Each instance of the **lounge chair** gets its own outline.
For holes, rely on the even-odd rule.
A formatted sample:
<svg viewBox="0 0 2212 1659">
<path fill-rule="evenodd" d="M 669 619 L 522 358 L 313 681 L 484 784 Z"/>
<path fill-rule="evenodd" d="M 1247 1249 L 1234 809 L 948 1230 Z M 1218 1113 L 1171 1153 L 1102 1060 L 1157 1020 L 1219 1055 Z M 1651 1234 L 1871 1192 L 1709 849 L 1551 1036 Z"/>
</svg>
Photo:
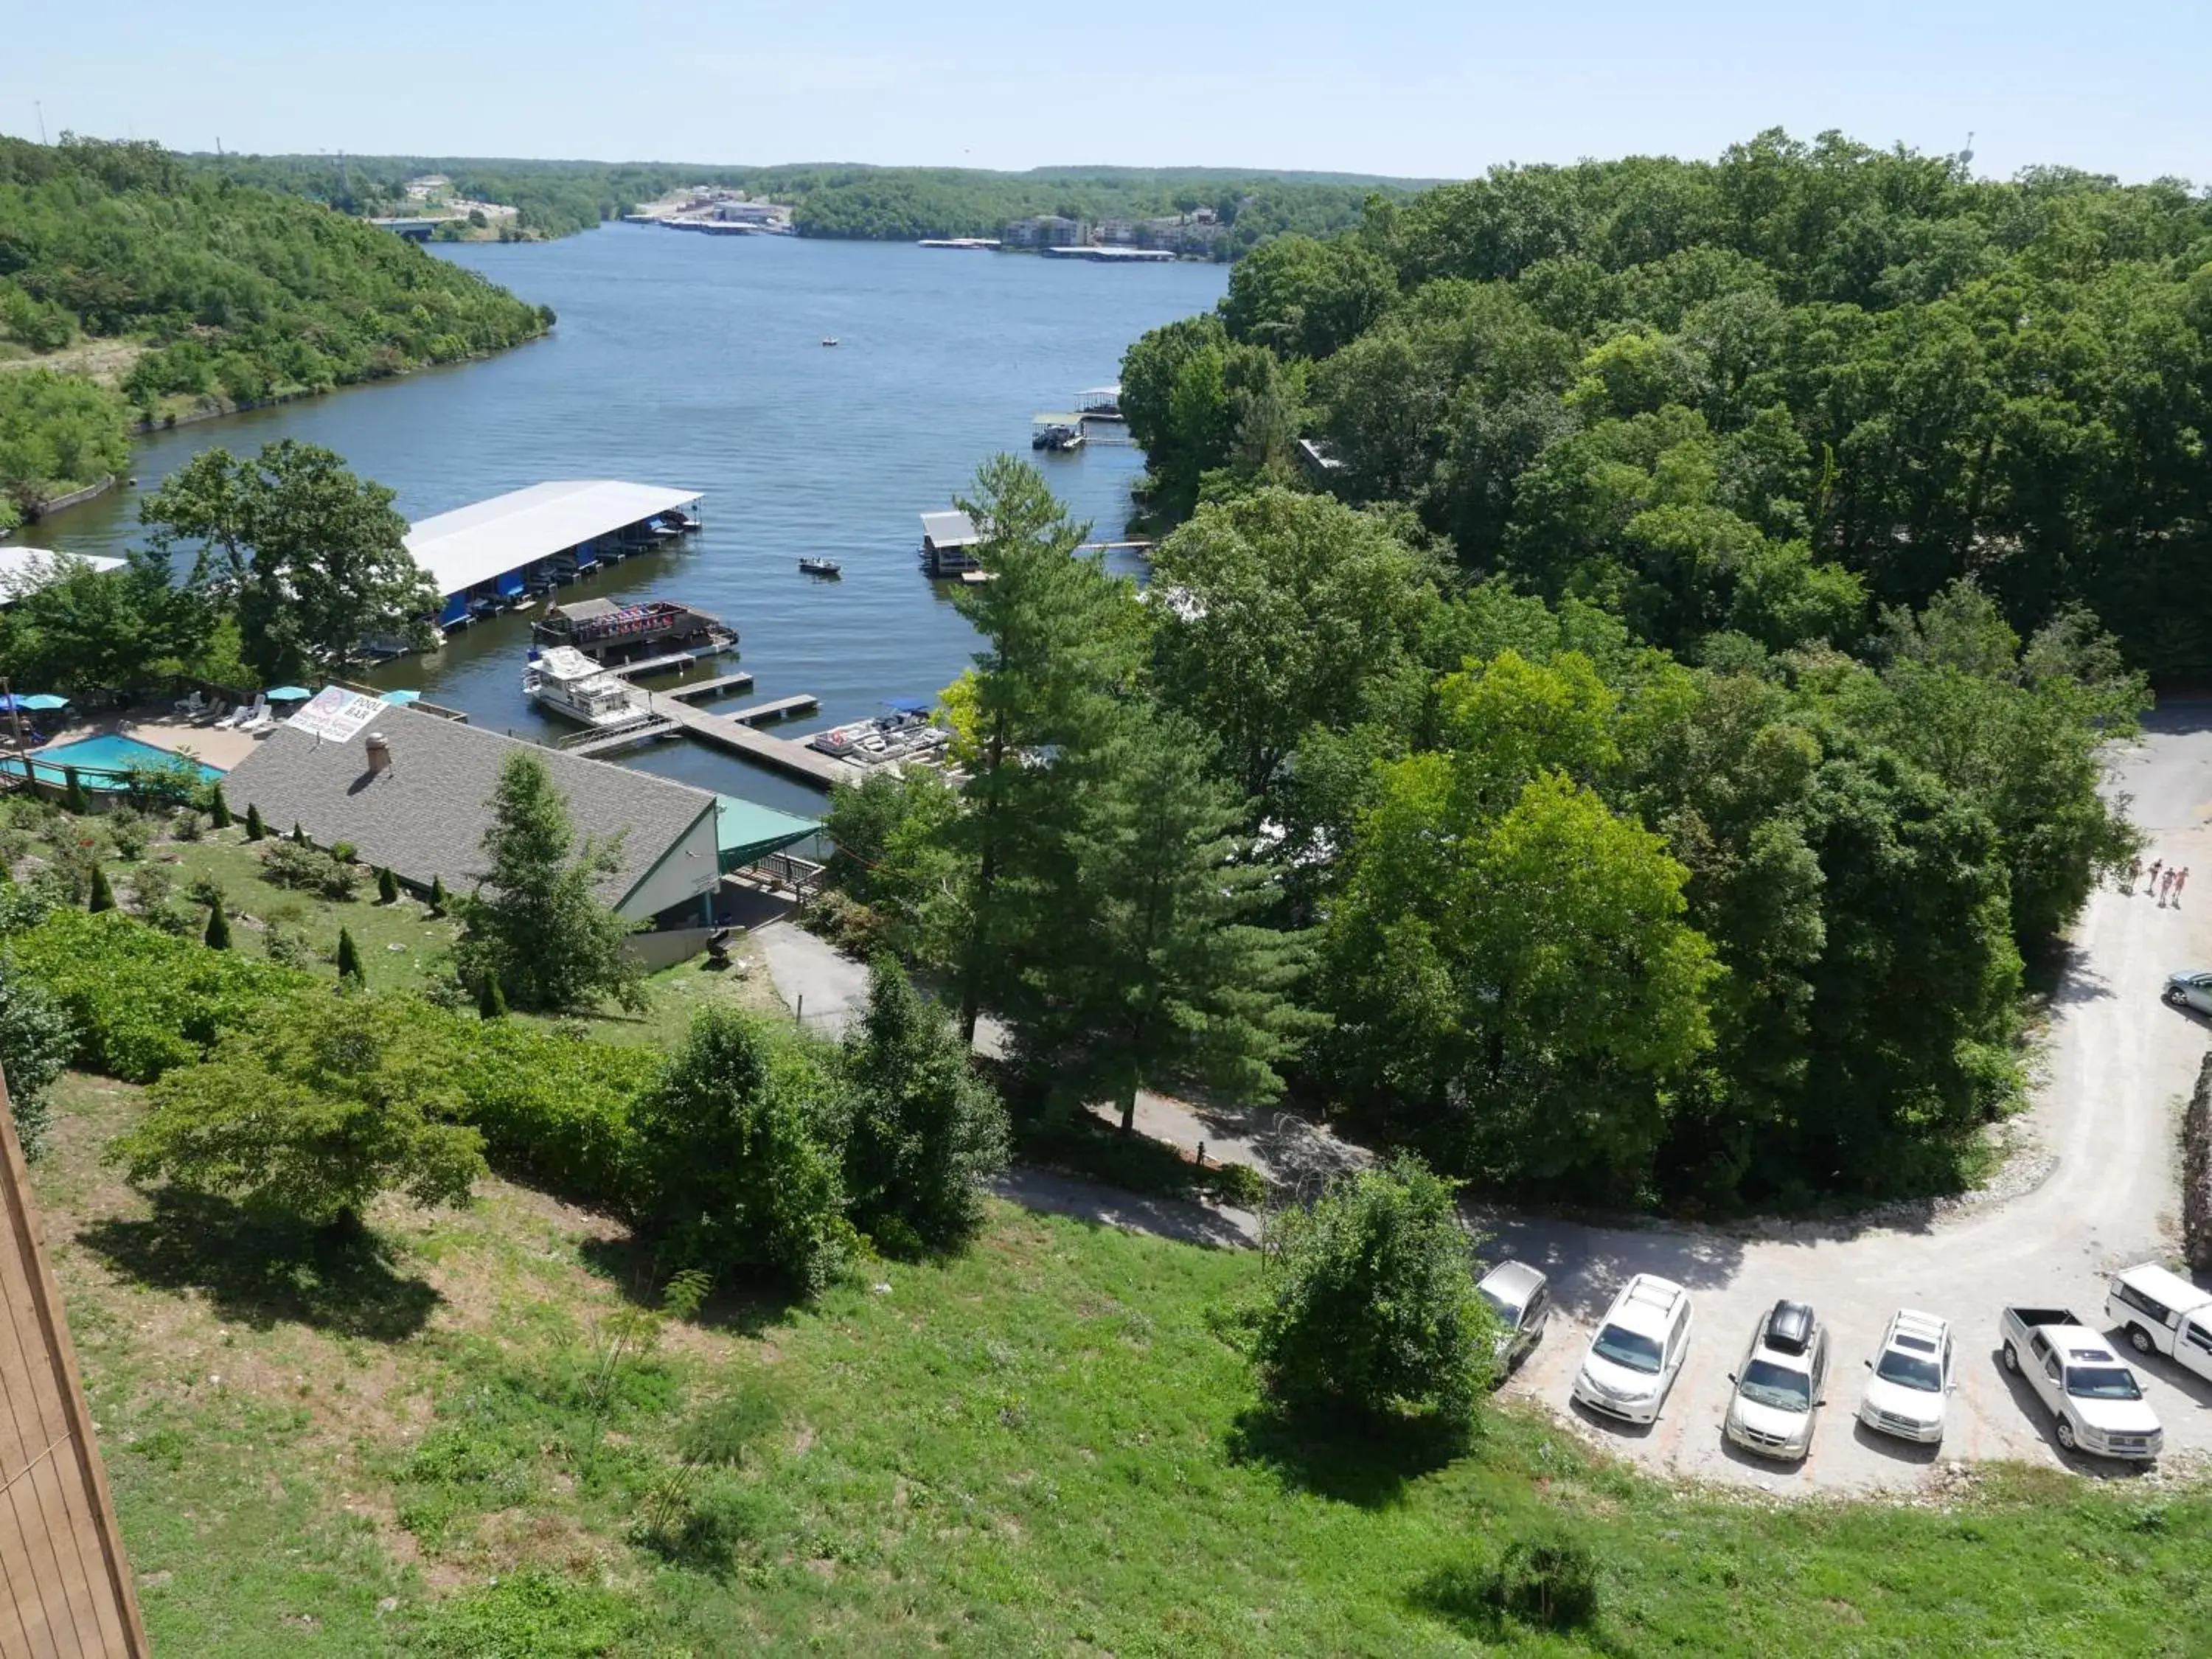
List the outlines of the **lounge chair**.
<svg viewBox="0 0 2212 1659">
<path fill-rule="evenodd" d="M 240 703 L 229 724 L 238 730 L 252 729 L 267 717 L 270 711 L 265 696 L 258 695 L 252 704 Z"/>
<path fill-rule="evenodd" d="M 173 706 L 176 712 L 194 717 L 204 712 L 209 706 L 206 698 L 196 689 L 186 697 L 176 700 Z"/>
<path fill-rule="evenodd" d="M 222 699 L 217 699 L 212 702 L 208 710 L 202 715 L 196 718 L 196 723 L 206 725 L 222 725 L 231 710 L 231 705 Z"/>
<path fill-rule="evenodd" d="M 257 700 L 247 718 L 239 722 L 236 729 L 242 732 L 256 732 L 272 728 L 276 721 L 274 711 L 263 700 Z"/>
</svg>

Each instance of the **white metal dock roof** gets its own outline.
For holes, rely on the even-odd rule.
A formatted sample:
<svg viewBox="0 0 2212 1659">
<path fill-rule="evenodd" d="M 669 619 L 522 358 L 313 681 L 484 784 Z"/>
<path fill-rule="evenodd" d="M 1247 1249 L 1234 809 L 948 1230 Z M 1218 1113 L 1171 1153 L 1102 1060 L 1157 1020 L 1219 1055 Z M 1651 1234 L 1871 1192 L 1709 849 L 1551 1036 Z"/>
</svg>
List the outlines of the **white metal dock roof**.
<svg viewBox="0 0 2212 1659">
<path fill-rule="evenodd" d="M 441 596 L 450 596 L 579 544 L 701 499 L 702 491 L 611 480 L 564 480 L 540 483 L 424 520 L 413 526 L 404 542 L 418 563 L 429 572 Z"/>
<path fill-rule="evenodd" d="M 957 510 L 920 514 L 925 538 L 939 550 L 959 548 L 980 544 L 984 538 L 968 514 Z"/>
<path fill-rule="evenodd" d="M 61 567 L 69 560 L 80 560 L 96 572 L 106 572 L 123 568 L 126 562 L 120 558 L 66 554 L 30 547 L 0 547 L 0 607 L 49 585 L 66 573 Z"/>
</svg>

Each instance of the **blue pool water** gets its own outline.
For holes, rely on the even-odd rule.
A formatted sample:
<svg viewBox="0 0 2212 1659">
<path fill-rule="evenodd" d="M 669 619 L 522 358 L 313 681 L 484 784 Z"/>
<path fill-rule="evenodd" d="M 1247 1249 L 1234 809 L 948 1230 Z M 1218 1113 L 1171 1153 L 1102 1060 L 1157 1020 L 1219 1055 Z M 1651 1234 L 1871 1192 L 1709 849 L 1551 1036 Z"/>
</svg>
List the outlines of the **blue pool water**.
<svg viewBox="0 0 2212 1659">
<path fill-rule="evenodd" d="M 65 782 L 64 768 L 78 768 L 81 782 L 88 789 L 120 788 L 123 773 L 131 767 L 161 764 L 180 758 L 168 751 L 124 736 L 106 734 L 39 750 L 29 757 L 36 780 L 58 785 Z M 194 761 L 202 781 L 211 781 L 222 775 L 219 770 Z M 21 762 L 11 757 L 7 763 L 8 769 L 21 773 Z"/>
</svg>

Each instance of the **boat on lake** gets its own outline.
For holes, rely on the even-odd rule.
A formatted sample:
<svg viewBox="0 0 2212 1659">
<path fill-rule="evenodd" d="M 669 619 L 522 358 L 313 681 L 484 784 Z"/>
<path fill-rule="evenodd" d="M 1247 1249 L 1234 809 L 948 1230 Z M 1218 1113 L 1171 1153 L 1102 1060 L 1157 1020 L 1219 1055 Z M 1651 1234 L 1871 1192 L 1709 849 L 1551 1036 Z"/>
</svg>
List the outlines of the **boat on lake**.
<svg viewBox="0 0 2212 1659">
<path fill-rule="evenodd" d="M 698 657 L 735 648 L 739 635 L 714 617 L 679 603 L 655 599 L 625 605 L 602 598 L 567 600 L 550 607 L 532 626 L 532 640 L 542 647 L 569 647 L 605 665 L 617 665 L 634 659 L 684 651 Z"/>
<path fill-rule="evenodd" d="M 840 343 L 837 337 L 824 337 L 820 343 L 824 348 L 835 348 Z"/>
<path fill-rule="evenodd" d="M 798 561 L 799 568 L 802 573 L 822 577 L 839 577 L 842 572 L 842 564 L 837 561 L 820 556 L 802 556 Z"/>
<path fill-rule="evenodd" d="M 580 651 L 565 646 L 534 650 L 523 674 L 525 695 L 555 714 L 595 730 L 610 731 L 640 722 L 650 717 L 645 695 Z"/>
<path fill-rule="evenodd" d="M 931 703 L 925 699 L 904 699 L 890 703 L 887 714 L 842 725 L 814 735 L 808 745 L 822 753 L 863 765 L 918 757 L 941 750 L 950 743 L 953 733 L 930 722 Z"/>
</svg>

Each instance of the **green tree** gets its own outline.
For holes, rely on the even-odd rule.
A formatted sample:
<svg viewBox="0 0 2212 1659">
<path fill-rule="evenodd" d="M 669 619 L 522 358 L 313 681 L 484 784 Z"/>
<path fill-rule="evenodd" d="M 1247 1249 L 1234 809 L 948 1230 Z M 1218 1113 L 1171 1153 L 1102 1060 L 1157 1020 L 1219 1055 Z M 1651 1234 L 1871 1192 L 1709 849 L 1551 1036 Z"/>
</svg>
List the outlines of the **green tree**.
<svg viewBox="0 0 2212 1659">
<path fill-rule="evenodd" d="M 51 1085 L 76 1054 L 77 1033 L 63 1005 L 11 963 L 0 960 L 0 1066 L 19 1141 L 27 1159 L 35 1159 L 43 1152 L 52 1121 Z"/>
<path fill-rule="evenodd" d="M 1101 556 L 1076 554 L 1087 532 L 1072 522 L 1033 466 L 999 455 L 979 469 L 974 499 L 961 503 L 986 533 L 978 558 L 993 580 L 963 590 L 955 601 L 986 641 L 975 659 L 978 751 L 965 792 L 969 810 L 952 823 L 965 873 L 964 936 L 955 949 L 963 1036 L 971 1040 L 981 1008 L 1007 1000 L 1018 988 L 1006 973 L 1008 947 L 1025 931 L 1019 915 L 1028 873 L 1050 842 L 1054 817 L 1067 804 L 1038 762 L 1060 748 L 1085 742 L 1136 677 L 1143 641 L 1143 618 L 1129 585 L 1107 575 Z"/>
<path fill-rule="evenodd" d="M 722 1276 L 765 1278 L 811 1295 L 841 1273 L 853 1249 L 841 1172 L 845 1104 L 830 1051 L 732 1009 L 702 1010 L 663 1076 L 632 1108 L 641 1178 L 641 1220 L 672 1256 Z"/>
<path fill-rule="evenodd" d="M 218 830 L 231 828 L 234 819 L 225 798 L 222 784 L 219 780 L 212 787 L 210 793 L 209 807 L 212 826 Z"/>
<path fill-rule="evenodd" d="M 1281 1408 L 1302 1419 L 1334 1422 L 1427 1420 L 1462 1433 L 1474 1423 L 1493 1375 L 1495 1321 L 1476 1288 L 1472 1243 L 1453 1205 L 1454 1187 L 1412 1158 L 1336 1178 L 1310 1207 L 1291 1206 L 1269 1218 L 1261 1298 L 1252 1312 L 1251 1353 L 1265 1393 Z"/>
<path fill-rule="evenodd" d="M 526 747 L 505 758 L 489 801 L 492 817 L 481 842 L 488 868 L 475 875 L 478 890 L 461 903 L 462 931 L 456 945 L 456 960 L 465 979 L 497 978 L 510 1005 L 537 1012 L 572 1012 L 591 1008 L 601 996 L 611 996 L 626 1009 L 642 1006 L 641 969 L 623 942 L 632 927 L 598 896 L 600 885 L 618 866 L 618 844 L 576 837 L 566 800 L 543 761 Z"/>
<path fill-rule="evenodd" d="M 492 974 L 485 974 L 481 977 L 477 989 L 477 1004 L 479 1018 L 487 1021 L 504 1018 L 508 1010 L 499 977 Z"/>
<path fill-rule="evenodd" d="M 11 606 L 5 649 L 8 671 L 20 685 L 44 685 L 76 693 L 129 694 L 173 678 L 199 662 L 211 637 L 213 613 L 201 598 L 174 587 L 165 562 L 138 552 L 120 572 L 99 572 L 84 560 L 63 556 L 25 574 L 28 591 Z"/>
<path fill-rule="evenodd" d="M 223 1037 L 206 1060 L 170 1070 L 150 1091 L 151 1112 L 110 1149 L 134 1185 L 163 1178 L 185 1189 L 232 1197 L 250 1209 L 296 1218 L 342 1231 L 354 1229 L 375 1196 L 393 1190 L 422 1207 L 465 1203 L 484 1167 L 478 1132 L 451 1121 L 465 1114 L 465 1103 L 451 1080 L 450 1057 L 422 1039 L 428 1027 L 406 1000 L 307 995 Z"/>
<path fill-rule="evenodd" d="M 259 842 L 266 836 L 266 828 L 257 805 L 249 802 L 245 822 L 245 839 L 248 842 Z"/>
<path fill-rule="evenodd" d="M 399 890 L 396 877 L 389 867 L 380 867 L 377 872 L 379 902 L 388 906 L 398 902 Z"/>
<path fill-rule="evenodd" d="M 442 918 L 446 915 L 449 904 L 449 897 L 440 876 L 434 874 L 428 901 L 429 914 L 434 917 Z"/>
<path fill-rule="evenodd" d="M 1066 1099 L 1110 1099 L 1131 1130 L 1139 1089 L 1188 1077 L 1247 1100 L 1271 1099 L 1282 1087 L 1276 1068 L 1305 1024 L 1288 994 L 1304 963 L 1301 941 L 1250 920 L 1271 896 L 1271 875 L 1238 831 L 1241 803 L 1204 770 L 1203 742 L 1196 728 L 1176 718 L 1129 718 L 1096 750 L 1063 757 L 1049 773 L 1074 804 L 1049 877 L 1034 884 L 1035 914 L 1043 923 L 1014 949 L 1027 995 L 1010 1023 L 1024 1060 Z"/>
<path fill-rule="evenodd" d="M 202 941 L 210 949 L 222 951 L 230 950 L 232 944 L 230 926 L 223 906 L 219 902 L 210 905 Z"/>
<path fill-rule="evenodd" d="M 1269 347 L 1285 357 L 1325 358 L 1358 336 L 1382 317 L 1396 296 L 1395 275 L 1381 258 L 1352 240 L 1322 241 L 1300 235 L 1280 236 L 1255 249 L 1231 270 L 1227 294 L 1218 307 L 1230 337 Z"/>
<path fill-rule="evenodd" d="M 181 544 L 197 549 L 191 586 L 236 610 L 246 662 L 269 682 L 353 665 L 368 641 L 384 635 L 427 646 L 440 596 L 403 544 L 407 524 L 392 507 L 392 490 L 356 478 L 331 451 L 286 440 L 264 447 L 257 459 L 244 462 L 219 448 L 198 453 L 141 505 L 155 549 L 166 554 Z"/>
<path fill-rule="evenodd" d="M 337 939 L 335 960 L 338 977 L 342 983 L 358 985 L 365 983 L 365 972 L 357 945 L 349 928 L 342 927 Z"/>
<path fill-rule="evenodd" d="M 982 1182 L 1006 1164 L 1011 1138 L 1006 1111 L 995 1091 L 975 1071 L 968 1048 L 938 1010 L 918 994 L 894 957 L 878 957 L 871 965 L 870 996 L 863 1019 L 844 1042 L 845 1064 L 853 1103 L 842 1158 L 849 1215 L 882 1248 L 950 1248 L 970 1236 L 982 1221 Z"/>
<path fill-rule="evenodd" d="M 94 865 L 91 873 L 87 908 L 92 914 L 114 909 L 116 902 L 103 865 Z"/>
</svg>

